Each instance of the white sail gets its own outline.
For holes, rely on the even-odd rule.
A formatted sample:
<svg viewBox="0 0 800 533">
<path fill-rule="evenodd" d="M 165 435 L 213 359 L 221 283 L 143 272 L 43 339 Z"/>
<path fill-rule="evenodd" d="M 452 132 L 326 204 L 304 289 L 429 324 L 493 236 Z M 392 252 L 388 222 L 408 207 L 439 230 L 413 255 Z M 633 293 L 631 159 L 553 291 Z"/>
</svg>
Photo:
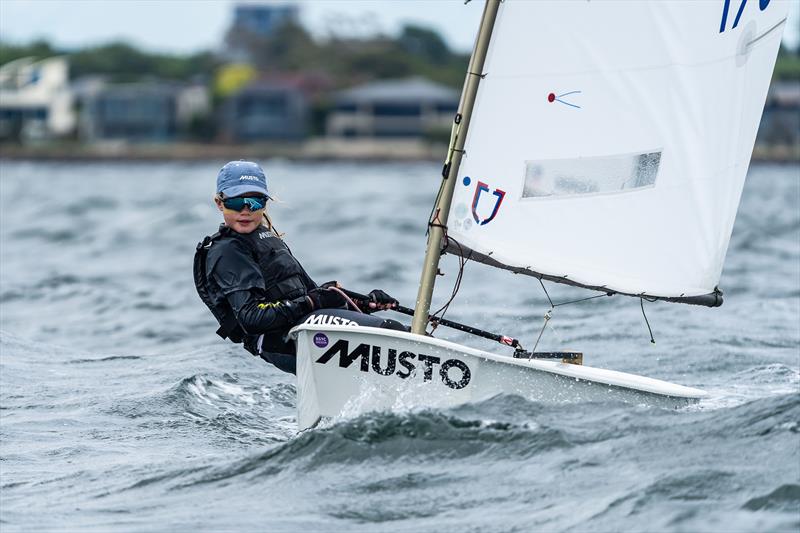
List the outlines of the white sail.
<svg viewBox="0 0 800 533">
<path fill-rule="evenodd" d="M 780 0 L 650 1 L 571 1 L 555 2 L 508 0 L 500 6 L 471 122 L 449 216 L 448 233 L 468 253 L 492 264 L 581 285 L 631 294 L 680 299 L 712 294 L 718 283 L 789 6 Z"/>
</svg>

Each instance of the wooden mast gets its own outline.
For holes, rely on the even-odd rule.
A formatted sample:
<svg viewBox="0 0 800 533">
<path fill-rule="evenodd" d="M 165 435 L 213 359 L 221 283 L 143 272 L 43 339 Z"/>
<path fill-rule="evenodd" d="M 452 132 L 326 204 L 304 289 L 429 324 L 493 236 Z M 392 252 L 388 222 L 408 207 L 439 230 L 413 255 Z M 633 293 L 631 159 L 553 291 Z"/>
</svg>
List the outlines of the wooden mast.
<svg viewBox="0 0 800 533">
<path fill-rule="evenodd" d="M 482 78 L 485 59 L 499 6 L 501 0 L 486 0 L 478 34 L 476 39 L 462 93 L 460 107 L 455 119 L 455 123 L 439 196 L 430 221 L 427 248 L 423 266 L 412 324 L 412 333 L 424 334 L 427 325 L 432 295 L 440 257 L 444 235 L 444 228 L 447 224 L 450 207 L 472 112 L 479 84 Z"/>
</svg>

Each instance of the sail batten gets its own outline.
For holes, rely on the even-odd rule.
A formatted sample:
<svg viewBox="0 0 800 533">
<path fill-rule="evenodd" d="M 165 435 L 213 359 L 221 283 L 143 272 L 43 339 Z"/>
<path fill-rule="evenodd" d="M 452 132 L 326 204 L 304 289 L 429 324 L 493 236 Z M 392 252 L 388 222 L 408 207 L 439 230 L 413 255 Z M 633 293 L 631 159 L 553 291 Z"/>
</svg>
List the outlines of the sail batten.
<svg viewBox="0 0 800 533">
<path fill-rule="evenodd" d="M 543 279 L 622 294 L 714 306 L 722 302 L 717 288 L 780 40 L 789 2 L 747 3 L 735 28 L 731 19 L 721 24 L 723 2 L 644 1 L 532 2 L 508 0 L 500 6 L 484 69 L 488 74 L 480 85 L 449 214 L 448 234 L 484 263 Z"/>
</svg>

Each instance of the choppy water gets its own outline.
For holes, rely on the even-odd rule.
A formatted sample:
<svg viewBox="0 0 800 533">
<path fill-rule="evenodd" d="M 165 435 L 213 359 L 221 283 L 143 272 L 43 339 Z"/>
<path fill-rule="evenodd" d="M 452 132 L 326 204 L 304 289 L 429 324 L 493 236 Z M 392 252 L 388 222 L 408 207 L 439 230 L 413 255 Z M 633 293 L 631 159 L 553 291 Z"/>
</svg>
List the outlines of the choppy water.
<svg viewBox="0 0 800 533">
<path fill-rule="evenodd" d="M 453 409 L 369 414 L 298 435 L 295 424 L 295 380 L 214 336 L 214 322 L 193 291 L 190 269 L 195 243 L 219 222 L 210 200 L 217 164 L 42 164 L 1 162 L 0 169 L 0 528 L 4 533 L 21 530 L 150 531 L 174 530 L 367 531 L 798 531 L 800 525 L 800 171 L 796 166 L 754 167 L 750 173 L 721 285 L 726 292 L 726 305 L 714 310 L 660 303 L 646 307 L 658 344 L 652 347 L 636 300 L 614 297 L 557 309 L 541 348 L 583 349 L 588 364 L 644 374 L 710 390 L 712 398 L 682 412 L 606 402 L 550 407 L 507 395 Z M 282 201 L 274 216 L 293 249 L 317 280 L 338 279 L 354 289 L 384 288 L 405 303 L 413 302 L 424 245 L 424 224 L 437 186 L 438 165 L 293 164 L 277 161 L 268 164 L 274 191 Z M 535 281 L 470 263 L 458 301 L 447 316 L 531 340 L 537 335 L 547 302 Z M 456 262 L 450 257 L 436 295 L 440 301 L 450 292 Z M 551 287 L 551 294 L 561 301 L 585 294 L 569 287 Z M 494 347 L 441 329 L 437 334 L 485 348 Z"/>
</svg>

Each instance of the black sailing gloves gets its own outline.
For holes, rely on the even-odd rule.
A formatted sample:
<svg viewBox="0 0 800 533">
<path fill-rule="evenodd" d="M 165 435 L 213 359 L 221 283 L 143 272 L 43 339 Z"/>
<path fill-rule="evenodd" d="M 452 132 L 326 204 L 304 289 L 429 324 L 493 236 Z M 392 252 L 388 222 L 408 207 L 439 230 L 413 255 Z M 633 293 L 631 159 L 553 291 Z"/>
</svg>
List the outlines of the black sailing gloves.
<svg viewBox="0 0 800 533">
<path fill-rule="evenodd" d="M 312 310 L 331 308 L 344 308 L 347 304 L 345 297 L 340 292 L 326 288 L 319 288 L 308 292 L 307 296 L 311 300 L 312 306 Z"/>
<path fill-rule="evenodd" d="M 382 290 L 378 289 L 374 289 L 369 294 L 369 300 L 363 302 L 359 302 L 360 306 L 365 313 L 369 313 L 381 310 L 394 309 L 399 305 L 398 301 Z"/>
<path fill-rule="evenodd" d="M 340 290 L 341 286 L 336 282 L 327 282 L 317 289 L 313 290 L 308 293 L 308 298 L 311 303 L 312 310 L 331 308 L 346 308 L 348 303 Z M 376 311 L 395 309 L 399 305 L 398 301 L 382 290 L 376 289 L 369 293 L 366 297 L 354 297 L 354 293 L 348 293 L 362 312 L 369 314 Z"/>
</svg>

